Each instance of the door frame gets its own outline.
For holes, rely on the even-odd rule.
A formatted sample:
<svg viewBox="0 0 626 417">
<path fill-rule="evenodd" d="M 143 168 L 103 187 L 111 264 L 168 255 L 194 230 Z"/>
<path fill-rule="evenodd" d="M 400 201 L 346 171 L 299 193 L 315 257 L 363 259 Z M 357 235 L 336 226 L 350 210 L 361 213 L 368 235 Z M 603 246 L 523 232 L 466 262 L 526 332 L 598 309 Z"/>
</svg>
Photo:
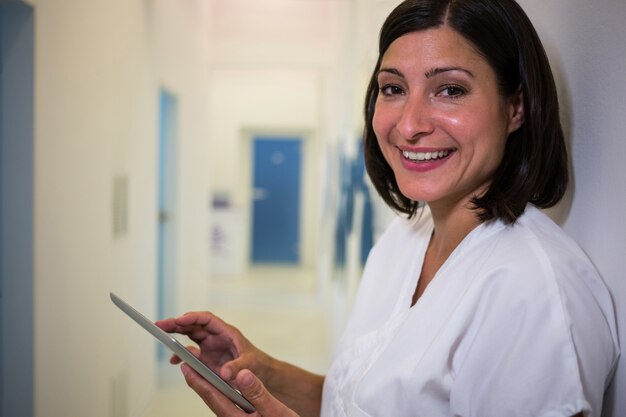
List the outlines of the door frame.
<svg viewBox="0 0 626 417">
<path fill-rule="evenodd" d="M 2 25 L 0 35 L 2 62 L 0 101 L 0 130 L 0 166 L 2 170 L 0 189 L 0 281 L 2 297 L 0 301 L 0 340 L 2 344 L 0 351 L 0 415 L 11 415 L 28 417 L 34 415 L 34 242 L 34 94 L 34 46 L 35 38 L 34 7 L 20 1 L 0 1 Z M 9 40 L 12 44 L 7 48 Z"/>
<path fill-rule="evenodd" d="M 251 242 L 252 238 L 253 185 L 254 179 L 252 165 L 254 161 L 253 151 L 255 137 L 266 137 L 292 139 L 296 137 L 301 138 L 301 188 L 299 237 L 300 259 L 298 267 L 311 268 L 315 266 L 315 257 L 313 252 L 318 238 L 315 225 L 318 221 L 317 217 L 319 210 L 317 206 L 319 199 L 315 199 L 316 185 L 320 176 L 315 174 L 316 165 L 314 164 L 315 150 L 314 134 L 310 129 L 252 128 L 245 128 L 241 134 L 241 145 L 243 160 L 250 162 L 243 165 L 242 174 L 239 179 L 239 195 L 236 201 L 242 201 L 244 205 L 244 221 L 246 235 Z M 245 247 L 247 268 L 251 268 L 252 244 Z"/>
<path fill-rule="evenodd" d="M 165 87 L 161 86 L 158 91 L 158 120 L 157 143 L 157 242 L 156 275 L 156 295 L 157 317 L 170 317 L 176 314 L 177 297 L 179 292 L 178 283 L 178 216 L 179 140 L 179 108 L 180 104 L 177 96 L 173 91 Z M 159 363 L 166 362 L 168 355 L 167 350 L 159 343 L 157 347 L 157 356 Z"/>
</svg>

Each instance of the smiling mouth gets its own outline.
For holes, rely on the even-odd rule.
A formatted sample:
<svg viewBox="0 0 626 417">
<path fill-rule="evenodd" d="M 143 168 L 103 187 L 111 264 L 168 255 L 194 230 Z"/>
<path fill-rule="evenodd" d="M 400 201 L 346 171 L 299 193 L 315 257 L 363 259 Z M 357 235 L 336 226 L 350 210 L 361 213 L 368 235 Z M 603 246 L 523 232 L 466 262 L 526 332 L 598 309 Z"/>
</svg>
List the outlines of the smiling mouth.
<svg viewBox="0 0 626 417">
<path fill-rule="evenodd" d="M 452 153 L 452 150 L 449 149 L 445 150 L 436 151 L 428 152 L 418 152 L 402 151 L 402 154 L 404 157 L 406 159 L 413 162 L 434 161 L 446 158 L 448 156 Z"/>
</svg>

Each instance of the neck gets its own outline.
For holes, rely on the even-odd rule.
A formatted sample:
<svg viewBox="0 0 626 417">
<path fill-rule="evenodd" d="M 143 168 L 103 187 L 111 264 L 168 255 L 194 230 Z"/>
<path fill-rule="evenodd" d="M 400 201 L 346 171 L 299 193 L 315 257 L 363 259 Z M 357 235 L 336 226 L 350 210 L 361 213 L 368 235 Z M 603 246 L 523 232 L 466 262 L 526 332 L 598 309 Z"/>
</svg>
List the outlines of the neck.
<svg viewBox="0 0 626 417">
<path fill-rule="evenodd" d="M 465 204 L 459 207 L 442 207 L 435 204 L 429 205 L 434 223 L 434 231 L 431 241 L 430 248 L 434 253 L 435 257 L 444 260 L 448 257 L 466 236 L 481 223 L 476 216 L 475 211 L 471 209 Z"/>
<path fill-rule="evenodd" d="M 434 224 L 434 230 L 426 252 L 417 286 L 413 296 L 411 305 L 415 304 L 439 269 L 464 238 L 475 228 L 480 224 L 480 222 L 473 211 L 467 207 L 460 207 L 456 210 L 452 210 L 433 204 L 429 204 Z"/>
</svg>

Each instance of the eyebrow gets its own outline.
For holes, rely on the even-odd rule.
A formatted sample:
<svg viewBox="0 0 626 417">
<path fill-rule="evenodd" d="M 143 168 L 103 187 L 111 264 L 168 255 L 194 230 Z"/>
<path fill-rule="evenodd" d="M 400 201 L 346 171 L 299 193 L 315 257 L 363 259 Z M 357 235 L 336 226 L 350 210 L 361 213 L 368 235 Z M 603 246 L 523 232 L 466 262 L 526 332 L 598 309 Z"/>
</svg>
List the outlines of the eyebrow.
<svg viewBox="0 0 626 417">
<path fill-rule="evenodd" d="M 404 78 L 404 75 L 398 70 L 394 68 L 382 68 L 378 71 L 377 76 L 381 74 L 382 73 L 388 73 Z"/>
<path fill-rule="evenodd" d="M 474 74 L 470 71 L 464 68 L 455 66 L 454 66 L 449 67 L 433 68 L 425 73 L 426 78 L 431 78 L 442 73 L 454 71 L 458 71 L 463 72 L 470 76 L 471 78 L 475 78 Z"/>
<path fill-rule="evenodd" d="M 450 67 L 442 67 L 434 68 L 429 70 L 424 74 L 426 78 L 432 78 L 440 74 L 447 72 L 456 71 L 460 71 L 465 73 L 471 77 L 471 78 L 475 78 L 474 74 L 470 71 L 466 69 L 461 67 L 452 66 Z M 381 68 L 378 72 L 377 76 L 383 73 L 388 73 L 404 78 L 402 72 L 394 68 Z"/>
</svg>

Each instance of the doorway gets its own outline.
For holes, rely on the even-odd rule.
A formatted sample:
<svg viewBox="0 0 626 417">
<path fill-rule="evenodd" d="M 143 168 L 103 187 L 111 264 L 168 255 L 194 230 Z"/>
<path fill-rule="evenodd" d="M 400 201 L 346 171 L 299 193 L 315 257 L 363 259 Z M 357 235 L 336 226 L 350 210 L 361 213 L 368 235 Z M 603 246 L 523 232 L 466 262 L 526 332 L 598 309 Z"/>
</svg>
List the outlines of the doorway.
<svg viewBox="0 0 626 417">
<path fill-rule="evenodd" d="M 177 161 L 178 123 L 178 100 L 169 90 L 161 89 L 159 96 L 158 162 L 158 221 L 157 252 L 157 316 L 161 318 L 174 316 L 176 312 L 176 297 L 177 293 L 176 260 L 177 223 L 176 214 L 178 167 Z M 168 355 L 164 346 L 158 343 L 157 356 L 160 362 L 166 361 Z"/>
<path fill-rule="evenodd" d="M 0 415 L 32 417 L 34 400 L 33 331 L 33 275 L 34 157 L 33 101 L 34 89 L 34 13 L 32 7 L 17 1 L 0 1 L 0 318 Z M 9 344 L 3 342 L 10 340 L 18 342 Z"/>
<path fill-rule="evenodd" d="M 283 137 L 273 136 L 255 136 L 253 140 L 253 171 L 252 176 L 253 186 L 251 260 L 253 264 L 273 264 L 296 265 L 300 263 L 300 243 L 302 138 L 294 136 Z"/>
</svg>

